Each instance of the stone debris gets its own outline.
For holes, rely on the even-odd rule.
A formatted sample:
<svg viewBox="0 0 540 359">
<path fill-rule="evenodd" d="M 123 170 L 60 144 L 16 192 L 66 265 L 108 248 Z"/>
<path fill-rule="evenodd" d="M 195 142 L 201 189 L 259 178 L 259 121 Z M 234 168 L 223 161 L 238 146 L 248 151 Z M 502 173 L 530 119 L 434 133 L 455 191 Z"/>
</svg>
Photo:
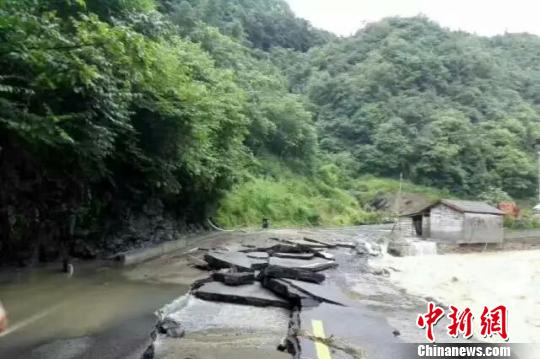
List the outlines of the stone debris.
<svg viewBox="0 0 540 359">
<path fill-rule="evenodd" d="M 198 298 L 206 300 L 227 302 L 231 303 L 244 304 L 256 306 L 272 306 L 288 308 L 291 306 L 290 302 L 278 296 L 273 292 L 263 287 L 260 282 L 255 282 L 252 284 L 232 287 L 219 282 L 210 282 L 204 284 L 200 287 L 192 292 Z"/>
</svg>

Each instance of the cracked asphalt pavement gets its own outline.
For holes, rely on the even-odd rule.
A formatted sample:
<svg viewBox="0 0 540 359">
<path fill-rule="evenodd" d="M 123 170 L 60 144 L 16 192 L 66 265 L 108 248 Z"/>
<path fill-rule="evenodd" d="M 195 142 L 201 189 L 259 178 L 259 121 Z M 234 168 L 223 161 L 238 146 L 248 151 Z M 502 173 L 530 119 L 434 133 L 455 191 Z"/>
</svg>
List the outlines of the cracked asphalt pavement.
<svg viewBox="0 0 540 359">
<path fill-rule="evenodd" d="M 391 284 L 386 277 L 388 273 L 371 269 L 367 261 L 384 251 L 384 238 L 389 232 L 388 226 L 364 226 L 336 229 L 290 230 L 263 231 L 254 233 L 226 233 L 190 251 L 189 256 L 197 258 L 188 268 L 198 267 L 201 274 L 189 293 L 159 310 L 160 319 L 173 319 L 184 331 L 184 336 L 177 338 L 155 331 L 153 345 L 145 352 L 148 358 L 275 358 L 329 359 L 352 358 L 411 358 L 410 347 L 403 343 L 424 342 L 424 334 L 415 325 L 416 316 L 425 310 L 425 300 L 411 296 Z M 253 276 L 254 280 L 246 284 L 225 284 L 222 279 L 230 274 L 238 277 L 238 273 L 244 273 L 243 278 Z M 162 258 L 145 266 L 158 266 Z M 322 283 L 317 279 L 322 274 Z"/>
</svg>

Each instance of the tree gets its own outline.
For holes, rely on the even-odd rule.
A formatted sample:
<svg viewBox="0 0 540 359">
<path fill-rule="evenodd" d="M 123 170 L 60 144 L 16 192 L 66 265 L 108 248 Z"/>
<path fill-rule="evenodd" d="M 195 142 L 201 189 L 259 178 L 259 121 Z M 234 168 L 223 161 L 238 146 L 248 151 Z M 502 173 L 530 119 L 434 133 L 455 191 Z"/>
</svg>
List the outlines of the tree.
<svg viewBox="0 0 540 359">
<path fill-rule="evenodd" d="M 467 195 L 476 195 L 488 186 L 501 187 L 512 195 L 529 196 L 535 192 L 536 185 L 531 170 L 534 166 L 533 148 L 538 138 L 539 110 L 532 79 L 537 77 L 540 69 L 533 59 L 540 47 L 537 37 L 509 35 L 488 39 L 460 32 L 449 32 L 424 17 L 409 18 L 390 18 L 367 26 L 354 36 L 325 44 L 308 52 L 301 71 L 291 72 L 285 61 L 275 62 L 289 74 L 294 90 L 308 96 L 318 129 L 322 149 L 336 153 L 347 151 L 357 159 L 361 173 L 392 176 L 402 171 L 416 182 L 445 188 Z"/>
</svg>

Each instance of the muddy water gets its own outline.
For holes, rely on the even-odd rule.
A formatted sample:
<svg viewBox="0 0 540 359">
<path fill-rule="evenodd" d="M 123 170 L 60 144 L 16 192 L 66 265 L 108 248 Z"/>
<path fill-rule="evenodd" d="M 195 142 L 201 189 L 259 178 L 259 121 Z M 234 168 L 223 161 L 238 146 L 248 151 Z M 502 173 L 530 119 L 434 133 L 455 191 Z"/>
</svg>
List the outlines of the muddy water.
<svg viewBox="0 0 540 359">
<path fill-rule="evenodd" d="M 9 313 L 10 326 L 7 332 L 0 334 L 0 358 L 53 358 L 57 359 L 86 358 L 121 358 L 140 357 L 140 352 L 145 346 L 151 329 L 155 321 L 153 311 L 189 290 L 187 286 L 175 284 L 160 284 L 129 280 L 123 274 L 124 269 L 113 266 L 79 265 L 71 278 L 59 272 L 57 267 L 45 268 L 28 272 L 20 272 L 0 273 L 0 298 Z"/>
<path fill-rule="evenodd" d="M 423 297 L 431 297 L 442 303 L 460 308 L 470 308 L 478 317 L 485 306 L 492 308 L 504 304 L 508 310 L 508 331 L 511 343 L 540 343 L 540 250 L 522 251 L 487 252 L 477 253 L 440 255 L 431 256 L 398 258 L 387 256 L 370 262 L 374 266 L 392 268 L 390 280 L 409 293 Z M 479 332 L 480 328 L 478 319 L 475 323 L 475 336 L 480 338 Z M 502 341 L 497 335 L 496 337 L 481 339 L 487 341 Z"/>
</svg>

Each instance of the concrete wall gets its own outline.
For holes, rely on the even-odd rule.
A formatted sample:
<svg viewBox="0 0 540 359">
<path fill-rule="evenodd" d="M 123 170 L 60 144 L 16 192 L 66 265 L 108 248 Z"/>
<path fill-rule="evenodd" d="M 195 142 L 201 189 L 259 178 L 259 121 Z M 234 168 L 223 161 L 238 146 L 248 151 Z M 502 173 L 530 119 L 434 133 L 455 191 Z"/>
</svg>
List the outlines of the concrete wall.
<svg viewBox="0 0 540 359">
<path fill-rule="evenodd" d="M 506 228 L 508 229 L 504 229 L 504 240 L 507 241 L 515 240 L 520 241 L 529 241 L 536 242 L 540 243 L 540 229 L 528 229 L 520 230 L 510 229 Z"/>
<path fill-rule="evenodd" d="M 439 204 L 431 209 L 430 222 L 430 239 L 444 243 L 501 243 L 503 240 L 503 216 L 491 214 L 467 213 L 462 213 L 451 208 L 443 204 Z"/>
<path fill-rule="evenodd" d="M 460 212 L 452 209 L 443 204 L 439 204 L 430 209 L 430 238 L 436 241 L 452 243 L 457 243 L 461 241 L 463 237 L 463 233 L 464 215 Z"/>
<path fill-rule="evenodd" d="M 398 229 L 401 235 L 405 237 L 417 237 L 417 235 L 414 227 L 412 218 L 410 217 L 400 217 L 399 220 L 398 225 Z"/>
<path fill-rule="evenodd" d="M 503 229 L 503 216 L 491 214 L 465 213 L 463 240 L 459 243 L 499 243 L 503 241 L 504 232 Z"/>
<path fill-rule="evenodd" d="M 136 264 L 153 259 L 165 254 L 190 247 L 193 248 L 193 246 L 200 245 L 206 240 L 216 238 L 227 233 L 227 232 L 212 231 L 201 234 L 199 232 L 198 234 L 187 235 L 177 240 L 164 242 L 151 247 L 131 250 L 129 251 L 117 254 L 114 259 L 124 265 L 131 265 Z"/>
</svg>

